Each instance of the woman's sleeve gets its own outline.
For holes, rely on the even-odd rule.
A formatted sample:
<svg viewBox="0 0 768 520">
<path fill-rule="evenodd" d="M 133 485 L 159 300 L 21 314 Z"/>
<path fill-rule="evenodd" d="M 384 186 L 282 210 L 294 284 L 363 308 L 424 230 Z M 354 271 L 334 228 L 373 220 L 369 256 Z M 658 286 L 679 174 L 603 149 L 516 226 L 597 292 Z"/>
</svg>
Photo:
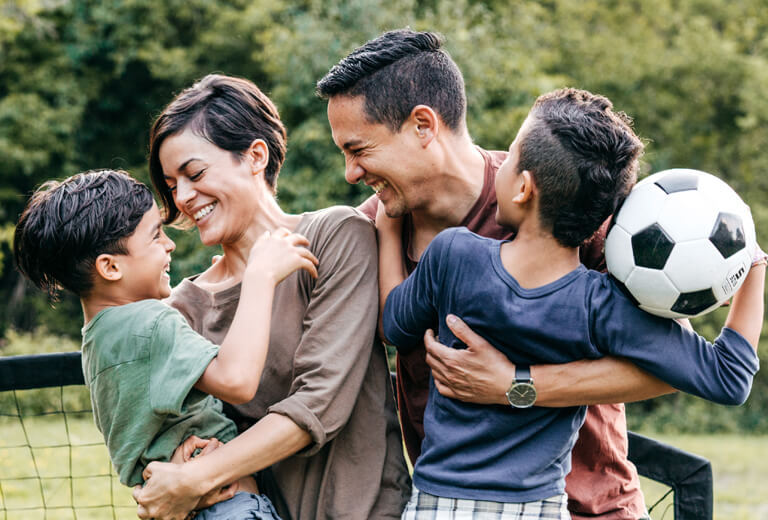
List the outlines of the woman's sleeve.
<svg viewBox="0 0 768 520">
<path fill-rule="evenodd" d="M 355 210 L 347 209 L 338 220 L 329 218 L 324 227 L 324 234 L 315 238 L 312 248 L 319 260 L 318 276 L 311 291 L 303 324 L 303 334 L 294 358 L 294 371 L 290 394 L 287 398 L 269 407 L 268 412 L 287 416 L 311 435 L 313 443 L 300 454 L 308 456 L 314 454 L 327 442 L 336 436 L 347 422 L 357 401 L 370 361 L 374 346 L 381 347 L 375 339 L 378 311 L 378 280 L 376 239 L 373 224 Z"/>
<path fill-rule="evenodd" d="M 696 333 L 681 326 L 675 320 L 660 318 L 649 314 L 636 307 L 607 277 L 592 296 L 591 331 L 595 343 L 604 353 L 625 357 L 641 368 L 678 389 L 720 404 L 738 405 L 744 402 L 749 395 L 753 377 L 759 367 L 758 356 L 746 339 L 732 329 L 724 328 L 712 344 Z"/>
</svg>

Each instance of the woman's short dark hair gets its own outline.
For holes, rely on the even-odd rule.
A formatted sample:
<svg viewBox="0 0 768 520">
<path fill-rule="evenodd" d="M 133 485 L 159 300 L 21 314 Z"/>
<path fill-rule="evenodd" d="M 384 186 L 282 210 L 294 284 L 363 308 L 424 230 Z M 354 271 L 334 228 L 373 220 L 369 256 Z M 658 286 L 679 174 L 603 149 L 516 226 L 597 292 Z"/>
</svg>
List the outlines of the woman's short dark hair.
<svg viewBox="0 0 768 520">
<path fill-rule="evenodd" d="M 645 146 L 631 128 L 631 120 L 623 113 L 614 111 L 611 101 L 604 97 L 582 90 L 568 88 L 555 91 L 539 97 L 530 112 L 528 132 L 522 137 L 518 169 L 531 171 L 539 194 L 539 213 L 543 224 L 550 228 L 555 239 L 565 246 L 576 247 L 592 236 L 604 221 L 613 213 L 635 183 L 638 165 Z"/>
<path fill-rule="evenodd" d="M 80 296 L 86 295 L 93 286 L 93 271 L 96 259 L 100 254 L 127 254 L 124 241 L 133 233 L 146 212 L 152 208 L 153 198 L 149 188 L 122 171 L 101 170 L 81 173 L 60 181 L 49 181 L 40 186 L 31 197 L 21 215 L 15 230 L 13 249 L 16 263 L 20 271 L 37 286 L 47 292 L 51 299 L 55 299 L 59 287 L 63 287 Z"/>
<path fill-rule="evenodd" d="M 285 157 L 287 136 L 276 106 L 253 82 L 241 78 L 212 74 L 206 76 L 182 92 L 165 107 L 152 126 L 150 137 L 150 152 L 149 167 L 153 186 L 160 196 L 164 207 L 166 224 L 173 222 L 180 214 L 174 203 L 172 193 L 167 185 L 158 154 L 165 139 L 188 129 L 222 149 L 232 152 L 241 158 L 244 151 L 248 149 L 254 140 L 261 139 L 266 143 L 269 153 L 269 158 L 265 173 L 265 180 L 272 189 L 276 188 L 277 177 Z"/>
</svg>

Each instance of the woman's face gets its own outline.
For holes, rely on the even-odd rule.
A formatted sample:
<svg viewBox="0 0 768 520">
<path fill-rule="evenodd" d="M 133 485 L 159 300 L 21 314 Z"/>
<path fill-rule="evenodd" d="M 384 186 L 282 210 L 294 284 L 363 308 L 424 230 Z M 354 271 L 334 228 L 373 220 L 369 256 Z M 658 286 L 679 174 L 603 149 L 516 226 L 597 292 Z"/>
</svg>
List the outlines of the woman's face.
<svg viewBox="0 0 768 520">
<path fill-rule="evenodd" d="M 188 129 L 165 139 L 158 153 L 167 185 L 172 191 L 175 204 L 180 212 L 194 222 L 199 231 L 201 241 L 207 245 L 234 243 L 244 236 L 253 218 L 258 198 L 259 182 L 265 184 L 261 176 L 254 175 L 254 161 L 249 157 L 240 158 L 236 154 L 222 149 Z"/>
</svg>

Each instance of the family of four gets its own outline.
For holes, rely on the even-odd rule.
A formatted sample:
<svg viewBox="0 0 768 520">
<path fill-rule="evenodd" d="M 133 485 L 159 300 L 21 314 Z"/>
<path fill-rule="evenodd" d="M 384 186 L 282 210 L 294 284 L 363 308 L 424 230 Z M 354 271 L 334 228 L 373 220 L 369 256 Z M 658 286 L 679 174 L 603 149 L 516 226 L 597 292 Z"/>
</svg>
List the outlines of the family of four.
<svg viewBox="0 0 768 520">
<path fill-rule="evenodd" d="M 91 171 L 42 185 L 28 202 L 16 229 L 14 252 L 20 271 L 51 295 L 61 286 L 79 295 L 83 308 L 83 371 L 91 393 L 95 418 L 121 482 L 134 488 L 140 518 L 309 519 L 642 519 L 648 517 L 634 467 L 628 462 L 623 404 L 680 389 L 720 403 L 743 403 L 758 367 L 756 348 L 762 323 L 765 262 L 759 257 L 733 301 L 722 334 L 711 344 L 679 322 L 650 316 L 636 308 L 601 270 L 606 222 L 634 184 L 643 146 L 628 121 L 606 98 L 582 90 L 561 89 L 539 97 L 507 151 L 487 151 L 473 144 L 466 125 L 466 99 L 462 75 L 434 33 L 403 30 L 387 32 L 347 55 L 316 86 L 326 101 L 333 140 L 345 156 L 347 182 L 368 184 L 376 193 L 358 208 L 334 207 L 298 215 L 284 213 L 276 201 L 277 178 L 286 152 L 286 132 L 272 101 L 248 80 L 210 74 L 177 96 L 153 123 L 150 141 L 150 172 L 159 208 L 149 188 L 120 171 Z M 192 222 L 205 245 L 221 244 L 223 255 L 210 268 L 171 289 L 168 273 L 174 244 L 162 230 L 164 224 Z M 381 336 L 397 347 L 397 413 Z M 411 482 L 403 450 L 414 464 Z"/>
</svg>

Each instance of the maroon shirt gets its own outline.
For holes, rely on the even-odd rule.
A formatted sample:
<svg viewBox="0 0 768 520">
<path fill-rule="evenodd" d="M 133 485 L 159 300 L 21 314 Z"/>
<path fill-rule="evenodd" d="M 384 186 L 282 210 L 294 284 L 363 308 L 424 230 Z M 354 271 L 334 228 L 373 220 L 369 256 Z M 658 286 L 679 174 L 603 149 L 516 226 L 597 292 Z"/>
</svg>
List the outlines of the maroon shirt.
<svg viewBox="0 0 768 520">
<path fill-rule="evenodd" d="M 566 479 L 566 491 L 569 497 L 569 509 L 574 519 L 598 517 L 603 520 L 637 520 L 646 511 L 635 466 L 627 459 L 626 423 L 623 404 L 590 406 L 572 453 L 572 469 Z M 411 462 L 418 458 L 424 436 L 423 419 L 428 394 L 430 370 L 425 358 L 426 349 L 416 349 L 405 355 L 398 353 L 396 365 L 398 405 L 404 442 Z M 501 151 L 486 151 L 479 148 L 485 159 L 484 184 L 480 196 L 460 225 L 483 236 L 503 240 L 514 239 L 514 232 L 498 225 L 496 221 L 497 202 L 495 188 L 495 174 L 508 153 Z M 580 250 L 581 261 L 589 268 L 604 271 L 603 245 L 606 225 Z M 403 250 L 406 254 L 405 262 L 409 274 L 416 267 L 417 261 L 407 256 L 412 236 L 413 225 L 409 214 L 403 218 Z M 357 208 L 374 221 L 379 200 L 373 195 Z"/>
</svg>

